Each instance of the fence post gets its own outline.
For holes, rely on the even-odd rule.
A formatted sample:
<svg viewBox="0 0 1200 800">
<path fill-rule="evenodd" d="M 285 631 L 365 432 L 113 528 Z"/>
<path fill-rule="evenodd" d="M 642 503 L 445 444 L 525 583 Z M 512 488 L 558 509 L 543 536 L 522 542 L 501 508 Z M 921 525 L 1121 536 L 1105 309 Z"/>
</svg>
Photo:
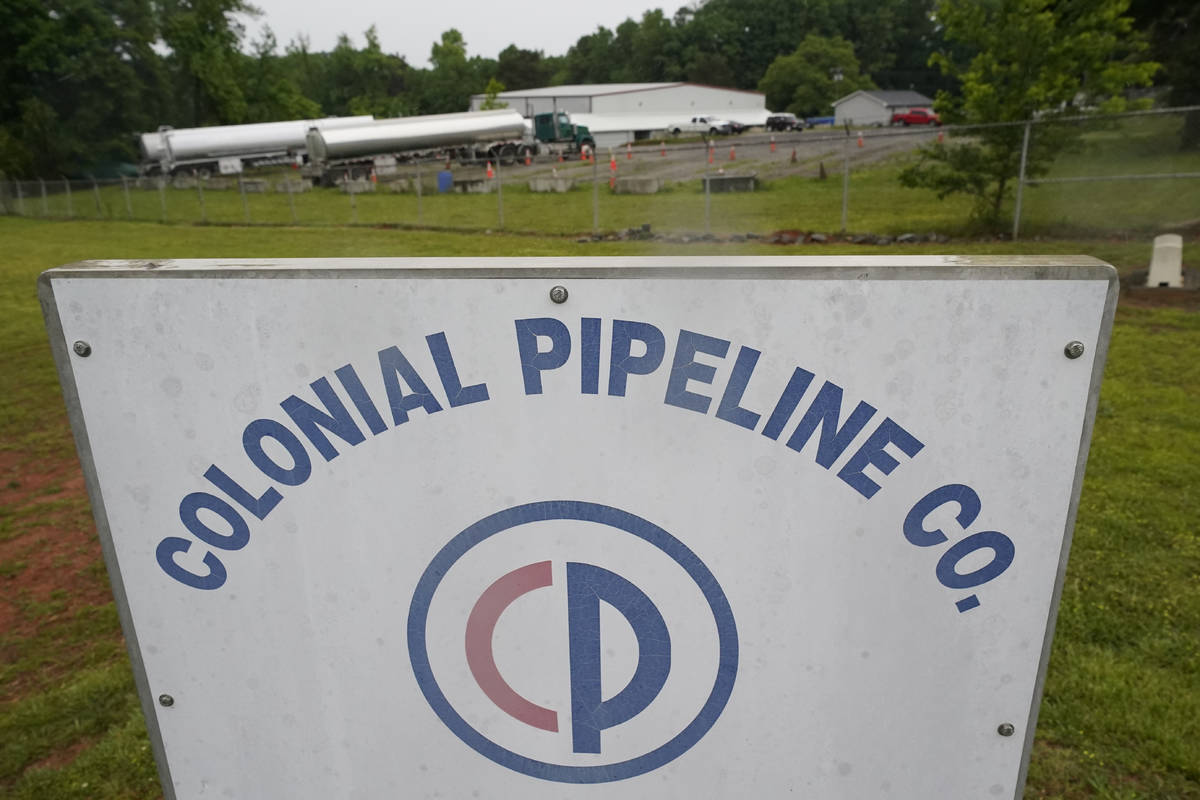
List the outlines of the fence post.
<svg viewBox="0 0 1200 800">
<path fill-rule="evenodd" d="M 129 219 L 133 219 L 133 214 L 127 176 L 121 176 L 124 199 L 127 211 L 127 215 Z"/>
<path fill-rule="evenodd" d="M 202 223 L 206 224 L 207 222 L 206 209 L 202 185 L 202 181 L 197 177 L 195 178 L 198 194 Z"/>
<path fill-rule="evenodd" d="M 707 161 L 707 157 L 708 147 L 706 147 L 704 181 L 704 191 L 705 211 L 704 216 L 705 234 L 711 233 L 710 226 L 711 202 L 710 177 L 710 170 Z"/>
<path fill-rule="evenodd" d="M 416 184 L 417 206 L 417 221 L 419 227 L 422 223 L 422 179 L 421 164 L 418 160 L 416 167 Z"/>
<path fill-rule="evenodd" d="M 161 221 L 164 225 L 167 221 L 167 208 L 165 190 L 165 177 L 160 177 L 158 180 L 158 188 L 160 201 L 161 217 Z"/>
<path fill-rule="evenodd" d="M 501 171 L 501 159 L 498 153 L 495 166 L 495 172 L 497 185 L 498 205 L 499 230 L 503 230 L 504 226 L 503 199 L 502 193 L 503 181 Z"/>
<path fill-rule="evenodd" d="M 593 234 L 599 234 L 599 217 L 598 194 L 598 178 L 597 159 L 594 148 L 592 148 L 591 157 L 592 162 L 593 194 Z"/>
<path fill-rule="evenodd" d="M 1018 239 L 1022 204 L 1023 187 L 1025 180 L 1027 157 L 1032 122 L 1028 120 L 1025 124 L 1015 202 L 1012 234 L 1011 238 L 1014 242 Z"/>
<path fill-rule="evenodd" d="M 286 178 L 284 182 L 289 204 L 291 218 L 294 225 L 298 223 L 292 187 L 292 182 L 290 178 Z"/>
<path fill-rule="evenodd" d="M 39 181 L 41 193 L 41 199 L 42 213 L 43 217 L 49 217 L 47 192 L 44 179 L 39 178 Z"/>
<path fill-rule="evenodd" d="M 244 220 L 248 225 L 251 221 L 250 214 L 248 206 L 248 202 L 245 191 L 242 176 L 239 172 L 237 176 L 238 185 L 244 212 Z"/>
<path fill-rule="evenodd" d="M 73 200 L 69 180 L 64 177 L 63 181 L 65 186 L 67 203 L 67 218 L 73 218 Z"/>
<path fill-rule="evenodd" d="M 97 213 L 97 218 L 103 218 L 103 212 L 97 182 L 93 176 L 92 181 L 93 194 Z"/>
<path fill-rule="evenodd" d="M 842 202 L 841 213 L 841 232 L 844 233 L 848 230 L 848 197 L 850 170 L 849 128 L 846 129 L 846 137 L 843 144 L 843 153 L 844 157 L 843 172 Z"/>
<path fill-rule="evenodd" d="M 350 198 L 352 209 L 352 215 L 353 223 L 357 225 L 359 220 L 358 215 L 355 189 L 352 177 L 348 179 L 346 184 Z"/>
<path fill-rule="evenodd" d="M 25 214 L 23 191 L 21 185 L 21 181 L 15 181 L 17 193 L 17 207 L 19 216 L 24 216 Z"/>
</svg>

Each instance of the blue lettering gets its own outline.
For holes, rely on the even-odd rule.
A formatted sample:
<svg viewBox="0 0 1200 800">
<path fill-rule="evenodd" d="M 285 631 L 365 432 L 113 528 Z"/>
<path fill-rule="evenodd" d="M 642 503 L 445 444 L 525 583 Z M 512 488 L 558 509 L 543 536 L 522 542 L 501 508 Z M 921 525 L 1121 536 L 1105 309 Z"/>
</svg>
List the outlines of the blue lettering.
<svg viewBox="0 0 1200 800">
<path fill-rule="evenodd" d="M 387 426 L 362 383 L 353 367 L 348 364 L 334 370 L 336 375 L 373 435 L 378 435 L 386 430 Z"/>
<path fill-rule="evenodd" d="M 296 486 L 305 482 L 311 474 L 311 461 L 303 445 L 293 432 L 282 424 L 272 419 L 258 419 L 248 424 L 243 433 L 243 448 L 253 464 L 269 478 L 288 486 Z M 262 445 L 263 440 L 269 438 L 274 439 L 288 452 L 293 461 L 292 467 L 285 469 L 267 455 Z"/>
<path fill-rule="evenodd" d="M 661 365 L 665 352 L 665 339 L 661 331 L 656 327 L 647 323 L 619 320 L 615 320 L 613 326 L 608 391 L 609 396 L 625 396 L 628 375 L 646 375 L 651 373 Z M 640 341 L 645 345 L 646 351 L 642 356 L 631 356 L 631 347 L 633 339 Z"/>
<path fill-rule="evenodd" d="M 226 569 L 220 560 L 210 551 L 205 554 L 203 561 L 210 571 L 205 575 L 197 575 L 179 566 L 173 558 L 176 553 L 188 551 L 193 543 L 188 540 L 178 537 L 167 537 L 160 542 L 156 550 L 156 560 L 167 575 L 188 586 L 203 590 L 214 590 L 223 585 L 227 577 Z"/>
<path fill-rule="evenodd" d="M 940 583 L 949 588 L 958 589 L 970 588 L 988 582 L 1003 573 L 1011 564 L 1015 556 L 1015 548 L 1013 542 L 1004 534 L 994 531 L 983 531 L 968 536 L 956 543 L 943 554 L 936 567 L 936 574 Z M 993 559 L 975 571 L 965 574 L 958 573 L 955 568 L 960 561 L 972 553 L 984 548 L 993 550 Z"/>
<path fill-rule="evenodd" d="M 517 341 L 526 395 L 542 394 L 541 371 L 559 368 L 565 364 L 570 354 L 571 344 L 569 331 L 561 321 L 553 318 L 533 318 L 515 321 Z M 542 352 L 538 348 L 538 337 L 550 338 L 550 349 Z"/>
<path fill-rule="evenodd" d="M 903 524 L 903 532 L 906 539 L 915 546 L 926 547 L 936 545 L 947 541 L 948 537 L 940 530 L 929 531 L 924 528 L 924 520 L 936 509 L 949 503 L 956 503 L 960 509 L 956 517 L 958 523 L 964 530 L 972 524 L 981 511 L 981 501 L 977 493 L 968 486 L 960 484 L 949 484 L 933 490 L 915 504 L 907 515 Z"/>
<path fill-rule="evenodd" d="M 444 332 L 427 335 L 426 340 L 449 404 L 452 408 L 488 400 L 489 396 L 486 385 L 481 383 L 463 387 Z"/>
<path fill-rule="evenodd" d="M 666 392 L 665 403 L 706 415 L 712 398 L 687 390 L 688 382 L 692 380 L 711 385 L 717 372 L 715 367 L 697 362 L 694 357 L 698 351 L 724 359 L 728 351 L 731 342 L 681 329 L 678 339 Z"/>
<path fill-rule="evenodd" d="M 762 431 L 762 435 L 776 441 L 793 413 L 814 377 L 813 373 L 796 367 L 772 413 Z"/>
<path fill-rule="evenodd" d="M 188 495 L 182 500 L 179 509 L 180 518 L 186 529 L 203 542 L 220 549 L 229 550 L 237 550 L 243 548 L 248 542 L 250 537 L 248 525 L 238 512 L 228 502 L 208 493 L 196 492 Z M 222 534 L 205 524 L 199 517 L 199 512 L 203 509 L 213 512 L 230 526 L 230 533 Z"/>
<path fill-rule="evenodd" d="M 283 496 L 271 486 L 257 499 L 215 465 L 211 465 L 204 475 L 207 480 L 260 520 L 264 519 L 278 504 Z"/>
<path fill-rule="evenodd" d="M 323 411 L 291 394 L 280 405 L 327 462 L 338 456 L 338 452 L 323 432 L 322 428 L 336 435 L 350 445 L 356 445 L 364 441 L 364 436 L 326 378 L 322 377 L 309 385 L 325 407 Z"/>
<path fill-rule="evenodd" d="M 601 331 L 601 318 L 581 318 L 581 394 L 598 394 L 600 365 Z"/>
<path fill-rule="evenodd" d="M 442 410 L 440 405 L 436 400 L 423 380 L 398 348 L 393 346 L 379 351 L 378 359 L 395 426 L 408 422 L 408 411 L 423 407 L 428 415 Z M 412 391 L 406 395 L 397 377 L 402 377 Z"/>
<path fill-rule="evenodd" d="M 752 431 L 761 418 L 759 414 L 740 407 L 740 403 L 761 353 L 754 349 L 744 346 L 740 350 L 716 413 L 716 417 Z"/>
<path fill-rule="evenodd" d="M 840 478 L 866 498 L 871 498 L 880 488 L 879 484 L 865 475 L 864 470 L 868 464 L 875 466 L 885 475 L 890 474 L 899 463 L 893 456 L 885 451 L 885 445 L 894 444 L 906 455 L 911 458 L 923 448 L 923 444 L 890 418 L 886 418 L 837 474 Z"/>
<path fill-rule="evenodd" d="M 843 391 L 838 385 L 826 381 L 787 442 L 788 447 L 799 452 L 819 426 L 821 430 L 816 458 L 818 464 L 828 469 L 842 453 L 875 413 L 876 409 L 865 402 L 859 403 L 841 428 L 837 427 L 840 415 Z"/>
</svg>

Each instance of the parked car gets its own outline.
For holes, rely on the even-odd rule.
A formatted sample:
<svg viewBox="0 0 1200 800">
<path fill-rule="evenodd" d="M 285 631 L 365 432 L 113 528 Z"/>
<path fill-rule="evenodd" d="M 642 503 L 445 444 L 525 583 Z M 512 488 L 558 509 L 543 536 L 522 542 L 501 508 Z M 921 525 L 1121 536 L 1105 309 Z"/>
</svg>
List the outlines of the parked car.
<svg viewBox="0 0 1200 800">
<path fill-rule="evenodd" d="M 890 125 L 902 124 L 906 126 L 913 125 L 941 125 L 940 116 L 928 108 L 914 108 L 904 112 L 898 112 L 892 115 Z"/>
<path fill-rule="evenodd" d="M 804 130 L 805 123 L 793 114 L 784 112 L 769 116 L 766 121 L 766 129 L 770 131 Z"/>
<path fill-rule="evenodd" d="M 732 125 L 729 121 L 710 116 L 696 116 L 685 122 L 676 123 L 666 128 L 674 135 L 679 135 L 686 132 L 694 133 L 723 134 L 728 134 L 732 132 Z"/>
</svg>

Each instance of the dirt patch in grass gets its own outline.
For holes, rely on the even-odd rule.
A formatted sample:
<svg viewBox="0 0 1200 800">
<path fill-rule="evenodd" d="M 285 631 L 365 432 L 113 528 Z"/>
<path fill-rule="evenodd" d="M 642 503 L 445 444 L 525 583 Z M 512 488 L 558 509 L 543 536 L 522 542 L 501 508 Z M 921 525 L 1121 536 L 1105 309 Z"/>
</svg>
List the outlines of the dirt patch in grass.
<svg viewBox="0 0 1200 800">
<path fill-rule="evenodd" d="M 99 609 L 112 603 L 112 596 L 79 465 L 75 459 L 29 461 L 8 453 L 0 453 L 0 665 L 0 676 L 24 664 L 35 669 L 17 669 L 0 688 L 0 698 L 11 699 L 34 685 L 46 685 L 88 656 L 97 639 L 103 640 L 106 651 L 114 649 L 112 639 L 91 623 Z M 76 647 L 69 642 L 72 630 L 83 627 L 76 634 L 94 631 Z"/>
</svg>

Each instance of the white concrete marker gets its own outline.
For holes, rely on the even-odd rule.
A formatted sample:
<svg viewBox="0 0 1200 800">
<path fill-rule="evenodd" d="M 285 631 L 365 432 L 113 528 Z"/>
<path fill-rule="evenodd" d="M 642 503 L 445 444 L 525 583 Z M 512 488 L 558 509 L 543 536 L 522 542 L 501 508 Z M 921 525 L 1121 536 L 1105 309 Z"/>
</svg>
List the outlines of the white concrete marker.
<svg viewBox="0 0 1200 800">
<path fill-rule="evenodd" d="M 1177 234 L 1166 234 L 1155 237 L 1147 285 L 1151 287 L 1162 287 L 1183 288 L 1182 267 L 1182 237 Z"/>
</svg>

